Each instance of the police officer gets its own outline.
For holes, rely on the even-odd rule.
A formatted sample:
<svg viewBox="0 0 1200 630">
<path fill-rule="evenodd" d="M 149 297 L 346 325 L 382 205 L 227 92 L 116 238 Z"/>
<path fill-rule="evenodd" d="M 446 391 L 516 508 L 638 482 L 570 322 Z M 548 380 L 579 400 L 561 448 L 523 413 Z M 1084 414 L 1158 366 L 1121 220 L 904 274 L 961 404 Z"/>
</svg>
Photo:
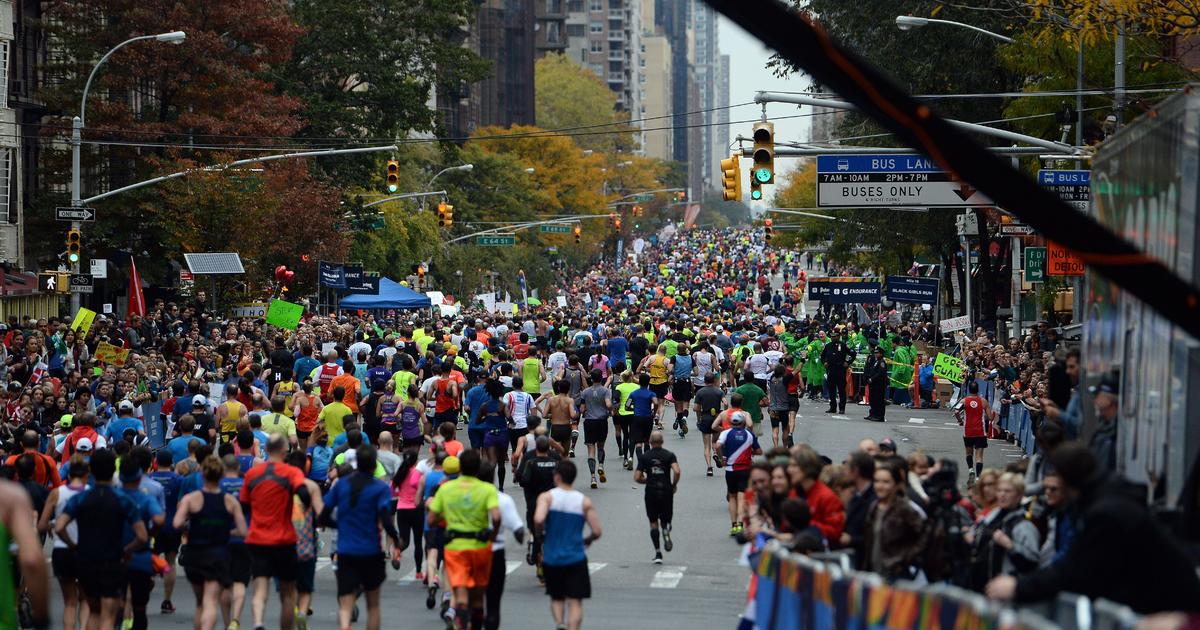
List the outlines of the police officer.
<svg viewBox="0 0 1200 630">
<path fill-rule="evenodd" d="M 821 354 L 821 361 L 825 365 L 830 395 L 830 406 L 826 413 L 845 413 L 846 399 L 846 367 L 848 361 L 853 361 L 854 352 L 841 340 L 840 331 L 836 328 L 830 332 L 830 341 L 825 346 Z"/>
</svg>

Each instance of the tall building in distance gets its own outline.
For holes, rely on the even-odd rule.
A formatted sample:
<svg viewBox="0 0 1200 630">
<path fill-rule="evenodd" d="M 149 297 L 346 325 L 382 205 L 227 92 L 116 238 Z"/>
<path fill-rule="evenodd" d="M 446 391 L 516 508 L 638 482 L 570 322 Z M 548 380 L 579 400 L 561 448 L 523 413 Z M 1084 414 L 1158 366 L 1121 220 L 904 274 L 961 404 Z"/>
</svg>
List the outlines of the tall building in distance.
<svg viewBox="0 0 1200 630">
<path fill-rule="evenodd" d="M 719 181 L 723 178 L 720 169 L 720 163 L 729 153 L 730 134 L 729 111 L 730 72 L 731 58 L 729 54 L 721 54 L 718 60 L 716 78 L 715 126 L 712 147 L 712 168 L 715 169 L 714 181 Z"/>
<path fill-rule="evenodd" d="M 567 40 L 565 53 L 568 58 L 597 75 L 617 96 L 617 110 L 629 112 L 632 119 L 638 119 L 641 107 L 640 86 L 641 37 L 642 33 L 640 2 L 636 0 L 567 0 L 567 15 L 565 21 Z"/>
<path fill-rule="evenodd" d="M 642 28 L 640 91 L 642 104 L 640 114 L 634 118 L 642 120 L 640 138 L 643 155 L 663 160 L 673 160 L 672 99 L 672 55 L 670 42 L 656 22 L 654 11 L 655 3 L 649 0 L 642 3 Z"/>
<path fill-rule="evenodd" d="M 727 140 L 718 140 L 718 113 L 720 62 L 717 13 L 704 2 L 693 2 L 690 21 L 694 50 L 692 58 L 692 77 L 696 85 L 698 101 L 695 111 L 699 111 L 701 123 L 698 146 L 689 147 L 688 155 L 690 164 L 699 166 L 701 190 L 694 190 L 693 194 L 713 189 L 720 180 L 719 169 L 719 154 Z"/>
<path fill-rule="evenodd" d="M 536 43 L 541 41 L 536 26 L 535 0 L 482 0 L 478 5 L 476 19 L 463 34 L 463 44 L 493 64 L 491 76 L 477 83 L 457 86 L 439 86 L 436 101 L 447 131 L 454 137 L 465 137 L 480 126 L 534 125 L 534 68 Z M 543 5 L 547 0 L 537 0 Z"/>
</svg>

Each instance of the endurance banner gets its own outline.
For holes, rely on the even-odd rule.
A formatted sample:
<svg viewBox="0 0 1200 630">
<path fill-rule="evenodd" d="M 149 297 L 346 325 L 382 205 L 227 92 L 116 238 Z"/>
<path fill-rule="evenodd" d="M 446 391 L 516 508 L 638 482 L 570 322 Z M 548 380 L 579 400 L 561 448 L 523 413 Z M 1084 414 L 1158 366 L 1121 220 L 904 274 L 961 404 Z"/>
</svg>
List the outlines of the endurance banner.
<svg viewBox="0 0 1200 630">
<path fill-rule="evenodd" d="M 807 286 L 809 299 L 832 304 L 842 304 L 879 303 L 881 299 L 881 285 L 877 280 L 863 277 L 827 277 L 825 278 L 809 278 Z"/>
<path fill-rule="evenodd" d="M 320 286 L 335 289 L 346 289 L 345 269 L 341 264 L 319 261 L 319 280 Z"/>
</svg>

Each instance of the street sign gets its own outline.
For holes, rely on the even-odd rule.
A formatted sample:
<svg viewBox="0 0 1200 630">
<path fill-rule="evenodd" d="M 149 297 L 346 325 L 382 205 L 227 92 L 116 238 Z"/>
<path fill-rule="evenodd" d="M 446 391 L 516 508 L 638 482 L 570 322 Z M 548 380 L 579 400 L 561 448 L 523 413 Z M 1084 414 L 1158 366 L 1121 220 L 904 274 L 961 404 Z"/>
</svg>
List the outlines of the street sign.
<svg viewBox="0 0 1200 630">
<path fill-rule="evenodd" d="M 1045 282 L 1045 262 L 1048 250 L 1044 247 L 1026 247 L 1024 250 L 1024 282 Z"/>
<path fill-rule="evenodd" d="M 571 227 L 567 225 L 543 225 L 538 229 L 542 233 L 556 233 L 566 234 L 571 232 Z"/>
<path fill-rule="evenodd" d="M 1000 234 L 1007 236 L 1021 236 L 1034 234 L 1034 230 L 1030 225 L 1016 223 L 1000 224 Z"/>
<path fill-rule="evenodd" d="M 1087 212 L 1090 199 L 1090 170 L 1038 170 L 1038 182 L 1042 187 L 1055 194 L 1062 200 L 1082 212 Z"/>
<path fill-rule="evenodd" d="M 1047 241 L 1047 261 L 1045 273 L 1051 276 L 1082 276 L 1085 272 L 1085 266 L 1081 259 L 1072 251 L 1060 245 Z"/>
<path fill-rule="evenodd" d="M 94 278 L 107 279 L 107 260 L 103 259 L 90 259 L 90 273 Z"/>
<path fill-rule="evenodd" d="M 96 217 L 96 212 L 94 208 L 82 207 L 56 207 L 56 220 L 61 221 L 71 221 L 94 222 Z"/>
<path fill-rule="evenodd" d="M 516 235 L 499 235 L 477 236 L 475 239 L 475 245 L 480 246 L 514 246 L 516 241 Z"/>
<path fill-rule="evenodd" d="M 75 293 L 84 293 L 89 294 L 93 293 L 93 276 L 86 274 L 72 274 L 69 281 L 70 292 Z"/>
<path fill-rule="evenodd" d="M 965 182 L 955 180 L 932 160 L 924 156 L 915 154 L 860 154 L 856 155 L 821 155 L 817 157 L 817 206 L 893 207 L 898 206 L 933 207 L 993 206 L 992 201 Z"/>
</svg>

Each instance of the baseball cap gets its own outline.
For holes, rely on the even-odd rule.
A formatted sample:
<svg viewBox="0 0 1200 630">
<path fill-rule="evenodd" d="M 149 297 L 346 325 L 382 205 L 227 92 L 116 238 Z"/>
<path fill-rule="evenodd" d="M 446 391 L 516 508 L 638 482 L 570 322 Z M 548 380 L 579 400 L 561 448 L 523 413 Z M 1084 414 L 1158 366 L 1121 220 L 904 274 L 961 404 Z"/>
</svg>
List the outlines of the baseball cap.
<svg viewBox="0 0 1200 630">
<path fill-rule="evenodd" d="M 446 474 L 456 474 L 460 472 L 461 468 L 459 457 L 454 456 L 447 456 L 443 462 L 443 469 Z"/>
<path fill-rule="evenodd" d="M 730 424 L 734 426 L 745 426 L 745 416 L 742 412 L 738 412 L 731 415 L 730 420 Z"/>
<path fill-rule="evenodd" d="M 1114 395 L 1119 395 L 1119 383 L 1115 377 L 1111 374 L 1105 374 L 1096 385 L 1090 387 L 1089 390 L 1092 394 L 1099 393 L 1108 393 Z"/>
<path fill-rule="evenodd" d="M 208 402 L 206 397 L 202 395 L 197 395 L 193 397 L 192 407 L 202 406 L 207 406 Z"/>
<path fill-rule="evenodd" d="M 63 414 L 60 418 L 59 423 L 60 428 L 71 428 L 73 423 L 73 414 Z"/>
<path fill-rule="evenodd" d="M 118 405 L 118 409 L 121 411 L 134 411 L 135 407 L 132 402 L 126 399 L 121 401 Z"/>
<path fill-rule="evenodd" d="M 90 452 L 93 447 L 93 443 L 91 439 L 86 437 L 81 439 L 76 443 L 75 448 L 77 451 L 86 452 Z"/>
<path fill-rule="evenodd" d="M 879 442 L 879 446 L 880 450 L 889 450 L 893 452 L 897 452 L 897 448 L 896 444 L 892 438 L 884 438 Z"/>
</svg>

